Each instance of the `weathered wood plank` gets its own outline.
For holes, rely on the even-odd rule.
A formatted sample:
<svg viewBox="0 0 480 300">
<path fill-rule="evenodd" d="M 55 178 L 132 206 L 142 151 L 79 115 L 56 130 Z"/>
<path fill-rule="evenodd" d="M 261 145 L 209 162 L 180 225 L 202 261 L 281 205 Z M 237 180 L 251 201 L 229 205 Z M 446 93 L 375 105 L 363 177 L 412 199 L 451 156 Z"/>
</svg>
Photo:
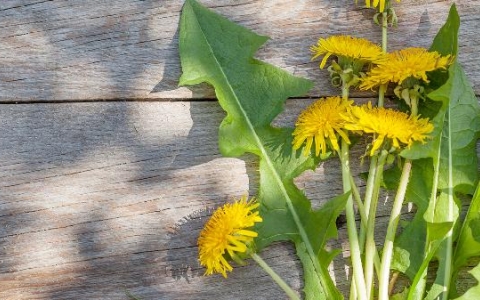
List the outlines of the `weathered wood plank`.
<svg viewBox="0 0 480 300">
<path fill-rule="evenodd" d="M 0 113 L 4 132 L 0 137 L 2 182 L 0 208 L 0 299 L 65 299 L 70 298 L 125 299 L 124 287 L 144 299 L 205 299 L 211 297 L 226 299 L 250 299 L 253 284 L 258 287 L 258 298 L 284 297 L 268 277 L 254 266 L 240 268 L 227 281 L 217 278 L 204 278 L 196 260 L 196 239 L 210 208 L 222 203 L 229 198 L 247 193 L 250 184 L 247 173 L 254 173 L 256 163 L 250 158 L 246 163 L 238 159 L 221 158 L 217 152 L 216 127 L 223 114 L 216 103 L 168 103 L 3 105 Z M 292 257 L 292 249 L 285 245 L 277 245 L 265 253 L 266 259 L 282 272 L 295 287 L 300 288 L 298 263 Z"/>
<path fill-rule="evenodd" d="M 101 1 L 97 0 L 81 1 L 17 1 L 0 2 L 0 66 L 0 102 L 28 101 L 121 99 L 168 98 L 197 98 L 212 97 L 214 92 L 208 87 L 177 88 L 180 71 L 177 44 L 179 15 L 183 1 L 177 0 L 147 1 L 133 0 Z M 288 1 L 284 0 L 266 1 L 203 0 L 205 5 L 260 34 L 270 36 L 271 40 L 259 51 L 258 58 L 286 69 L 295 74 L 317 80 L 318 84 L 309 95 L 314 96 L 338 93 L 329 86 L 326 72 L 319 72 L 317 62 L 310 62 L 309 45 L 314 44 L 319 37 L 348 33 L 378 41 L 380 37 L 379 29 L 370 23 L 371 12 L 355 6 L 353 0 L 338 1 L 314 0 Z M 444 21 L 452 1 L 427 1 L 405 0 L 396 6 L 401 25 L 393 30 L 390 39 L 391 50 L 409 46 L 428 47 L 434 35 Z M 477 28 L 480 23 L 480 0 L 456 2 L 462 19 L 459 60 L 463 63 L 478 95 L 480 92 L 480 58 L 477 53 L 480 40 Z"/>
<path fill-rule="evenodd" d="M 126 299 L 124 287 L 143 299 L 285 299 L 284 295 L 255 264 L 237 268 L 226 281 L 220 276 L 202 277 L 203 270 L 197 263 L 196 238 L 212 209 L 230 199 L 248 193 L 255 194 L 258 178 L 256 160 L 250 155 L 243 160 L 221 157 L 217 149 L 217 127 L 224 114 L 216 102 L 178 102 L 83 103 L 3 105 L 0 114 L 2 133 L 0 137 L 0 299 Z M 332 160 L 323 164 L 315 171 L 308 171 L 298 178 L 297 184 L 304 188 L 316 207 L 342 191 L 338 162 Z M 301 290 L 301 269 L 290 244 L 276 244 L 261 254 L 296 290 Z M 345 251 L 332 267 L 337 283 L 342 290 L 348 290 L 345 267 L 348 248 L 345 227 L 341 226 L 338 241 L 332 241 L 331 246 Z M 285 112 L 277 121 L 280 125 L 293 124 L 296 114 L 312 100 L 289 100 Z M 387 221 L 387 207 L 380 202 L 378 221 L 381 235 Z M 352 162 L 355 175 L 366 169 L 357 159 Z M 354 148 L 354 157 L 359 158 L 365 149 L 361 144 Z"/>
</svg>

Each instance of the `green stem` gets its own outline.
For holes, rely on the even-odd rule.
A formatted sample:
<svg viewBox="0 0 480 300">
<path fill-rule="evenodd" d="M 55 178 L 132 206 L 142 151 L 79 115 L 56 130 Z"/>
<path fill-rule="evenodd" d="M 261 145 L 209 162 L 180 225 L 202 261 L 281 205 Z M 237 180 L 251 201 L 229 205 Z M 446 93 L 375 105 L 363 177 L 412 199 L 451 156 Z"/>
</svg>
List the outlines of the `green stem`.
<svg viewBox="0 0 480 300">
<path fill-rule="evenodd" d="M 349 87 L 345 84 L 346 83 L 342 81 L 342 98 L 343 100 L 347 100 L 349 96 Z"/>
<path fill-rule="evenodd" d="M 410 160 L 406 160 L 403 169 L 398 189 L 394 201 L 392 210 L 389 221 L 382 255 L 381 266 L 379 277 L 379 300 L 388 300 L 390 267 L 392 258 L 394 241 L 404 199 L 409 179 L 412 166 L 412 162 Z"/>
<path fill-rule="evenodd" d="M 355 280 L 352 280 L 352 284 L 350 286 L 350 292 L 349 299 L 352 300 L 356 300 L 357 298 L 357 292 L 355 282 Z"/>
<path fill-rule="evenodd" d="M 365 282 L 363 268 L 361 257 L 361 249 L 358 238 L 352 194 L 350 195 L 346 205 L 347 228 L 349 239 L 353 273 L 353 278 L 351 286 L 351 297 L 354 296 L 354 299 L 363 299 L 367 300 Z M 342 179 L 344 192 L 350 192 L 359 194 L 350 171 L 349 150 L 348 144 L 342 139 L 341 146 L 340 158 L 342 165 Z M 342 98 L 347 101 L 349 94 L 349 86 L 344 82 L 342 82 Z M 365 212 L 363 205 L 359 205 L 359 210 L 361 210 L 361 215 L 365 216 Z M 357 204 L 361 204 L 361 200 L 357 200 Z"/>
<path fill-rule="evenodd" d="M 377 173 L 373 174 L 374 179 L 373 182 L 371 204 L 369 208 L 368 220 L 367 224 L 366 233 L 367 233 L 365 249 L 365 276 L 367 292 L 367 296 L 370 300 L 372 292 L 374 275 L 374 267 L 375 253 L 377 253 L 376 248 L 374 237 L 376 212 L 378 203 L 380 186 L 382 181 L 383 175 L 383 170 L 386 159 L 389 153 L 385 150 L 381 152 L 379 159 L 378 157 L 376 168 L 375 169 Z M 370 173 L 369 178 L 370 180 Z"/>
<path fill-rule="evenodd" d="M 269 267 L 267 263 L 259 256 L 255 253 L 254 252 L 251 256 L 254 261 L 268 273 L 271 277 L 284 291 L 289 297 L 291 299 L 296 300 L 300 300 L 299 296 L 296 293 L 275 271 Z"/>
<path fill-rule="evenodd" d="M 377 167 L 378 157 L 379 156 L 375 155 L 371 157 L 371 159 L 370 166 L 368 176 L 366 188 L 365 192 L 364 203 L 365 214 L 366 218 L 366 222 L 368 222 L 370 210 L 372 199 L 374 192 L 374 182 L 376 177 L 377 171 Z M 361 232 L 361 235 L 365 236 L 365 232 Z M 365 240 L 363 237 L 362 244 L 362 246 Z"/>
<path fill-rule="evenodd" d="M 346 206 L 347 228 L 349 239 L 354 281 L 357 293 L 358 299 L 367 299 L 366 294 L 366 289 L 360 250 L 355 218 L 352 196 L 350 194 Z M 351 187 L 350 178 L 351 176 L 349 164 L 349 148 L 347 143 L 343 140 L 342 141 L 340 154 L 340 158 L 342 165 L 342 176 L 344 192 L 351 192 Z"/>
<path fill-rule="evenodd" d="M 386 11 L 382 13 L 382 49 L 383 53 L 387 53 L 388 35 L 388 14 Z M 387 88 L 387 86 L 388 85 L 384 84 L 380 86 L 379 90 L 378 107 L 383 107 L 384 105 L 384 98 Z"/>
<path fill-rule="evenodd" d="M 380 181 L 382 176 L 375 174 L 374 182 L 379 182 L 374 184 L 374 188 L 372 188 L 371 195 L 369 195 L 370 199 L 374 199 L 374 204 L 370 206 L 371 200 L 369 200 L 369 205 L 367 209 L 369 210 L 367 229 L 366 231 L 368 235 L 366 245 L 366 272 L 368 272 L 366 275 L 367 285 L 370 292 L 373 282 L 373 270 L 371 261 L 373 256 L 372 255 L 376 253 L 379 254 L 376 251 L 372 254 L 375 244 L 373 236 L 374 228 L 375 214 L 378 202 L 378 197 Z M 382 14 L 382 52 L 387 54 L 388 36 L 388 12 L 384 11 Z M 384 107 L 384 101 L 387 88 L 387 84 L 382 84 L 379 88 L 378 107 Z M 375 159 L 372 159 L 371 166 L 371 170 L 375 167 L 375 173 L 378 169 L 373 165 L 377 166 Z M 383 262 L 383 258 L 380 270 L 376 269 L 377 274 L 381 277 Z M 385 155 L 381 164 L 382 168 L 380 169 L 383 175 L 383 167 L 386 157 Z M 387 298 L 388 300 L 388 273 L 387 275 L 386 281 L 387 287 Z M 388 272 L 390 267 L 390 262 L 388 265 Z M 380 294 L 379 299 L 383 296 Z M 369 180 L 370 178 L 370 172 L 369 174 Z M 402 202 L 403 204 L 403 197 Z"/>
<path fill-rule="evenodd" d="M 379 107 L 383 107 L 384 105 L 385 94 L 387 89 L 387 84 L 381 84 L 379 88 L 379 93 L 377 106 Z"/>
<path fill-rule="evenodd" d="M 352 194 L 356 203 L 357 204 L 359 208 L 359 212 L 362 219 L 361 226 L 361 232 L 365 233 L 366 232 L 367 228 L 367 219 L 364 206 L 360 198 L 360 194 L 353 179 L 353 177 L 350 178 L 350 179 L 352 187 Z M 374 264 L 375 270 L 378 274 L 380 271 L 380 259 L 375 245 L 374 258 Z M 361 240 L 360 241 L 360 248 L 362 251 L 365 240 L 365 234 L 364 235 L 364 239 L 363 244 Z"/>
<path fill-rule="evenodd" d="M 382 14 L 382 50 L 385 54 L 387 52 L 388 36 L 388 12 L 386 11 L 385 10 Z"/>
<path fill-rule="evenodd" d="M 370 158 L 371 159 L 367 182 L 364 199 L 364 214 L 362 218 L 360 233 L 360 241 L 359 241 L 362 252 L 366 252 L 365 251 L 367 236 L 373 234 L 368 231 L 368 227 L 370 211 L 371 204 L 374 192 L 374 185 L 377 172 L 377 168 L 378 156 L 376 155 Z M 367 292 L 367 296 L 371 294 L 371 281 L 368 277 L 373 278 L 373 275 L 370 274 L 371 270 L 367 267 L 368 265 L 365 260 L 365 275 Z M 377 253 L 378 258 L 378 253 L 375 248 L 375 253 Z M 372 249 L 369 250 L 372 251 Z"/>
<path fill-rule="evenodd" d="M 359 191 L 353 178 L 353 176 L 351 176 L 350 179 L 351 188 L 353 197 L 359 209 L 359 211 L 361 218 L 364 222 L 361 223 L 364 224 L 366 230 L 367 215 L 366 217 L 365 208 L 363 202 L 361 201 L 361 197 Z"/>
<path fill-rule="evenodd" d="M 410 102 L 411 100 L 411 115 L 414 116 L 418 115 L 418 106 L 419 100 L 417 96 L 413 96 L 415 97 L 411 97 Z"/>
</svg>

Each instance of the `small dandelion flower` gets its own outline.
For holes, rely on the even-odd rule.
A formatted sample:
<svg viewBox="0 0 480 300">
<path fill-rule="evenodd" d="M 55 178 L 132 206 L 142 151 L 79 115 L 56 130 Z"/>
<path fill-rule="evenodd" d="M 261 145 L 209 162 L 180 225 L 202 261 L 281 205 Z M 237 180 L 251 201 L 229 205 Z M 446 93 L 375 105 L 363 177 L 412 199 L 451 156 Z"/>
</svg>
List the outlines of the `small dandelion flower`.
<svg viewBox="0 0 480 300">
<path fill-rule="evenodd" d="M 354 101 L 348 100 L 344 100 L 339 97 L 326 97 L 328 98 L 318 100 L 312 104 L 300 114 L 296 123 L 294 132 L 293 147 L 297 151 L 306 140 L 306 145 L 304 149 L 304 154 L 307 155 L 310 153 L 313 142 L 315 142 L 315 153 L 317 157 L 321 153 L 325 155 L 328 147 L 338 152 L 339 150 L 338 136 L 342 138 L 348 143 L 350 143 L 347 132 L 344 127 L 346 122 L 342 115 L 346 113 Z"/>
<path fill-rule="evenodd" d="M 448 65 L 452 63 L 452 58 L 450 55 L 446 56 L 441 56 L 437 51 L 430 52 L 422 48 L 407 48 L 387 54 L 383 60 L 377 63 L 377 66 L 371 69 L 363 79 L 361 80 L 360 89 L 367 90 L 383 84 L 387 84 L 390 82 L 400 84 L 405 80 L 411 78 L 422 80 L 426 83 L 429 83 L 428 78 L 426 73 L 439 69 L 446 69 Z"/>
<path fill-rule="evenodd" d="M 370 8 L 373 3 L 373 7 L 379 7 L 379 12 L 384 12 L 386 6 L 386 2 L 389 2 L 389 0 L 376 0 L 370 1 L 372 0 L 366 0 L 365 3 L 367 8 Z M 395 0 L 398 2 L 400 2 L 400 0 Z M 356 0 L 355 2 L 357 2 Z"/>
<path fill-rule="evenodd" d="M 256 209 L 259 205 L 253 197 L 249 202 L 245 196 L 233 203 L 228 203 L 216 210 L 206 224 L 200 234 L 198 241 L 200 264 L 207 269 L 204 275 L 210 275 L 214 273 L 221 273 L 226 279 L 227 275 L 227 271 L 232 271 L 232 267 L 227 260 L 229 258 L 238 259 L 237 253 L 246 253 L 249 246 L 258 234 L 249 228 L 254 226 L 256 222 L 262 222 L 262 219 Z"/>
<path fill-rule="evenodd" d="M 365 39 L 352 37 L 347 35 L 342 35 L 338 36 L 331 36 L 325 39 L 319 39 L 316 45 L 312 46 L 310 49 L 313 55 L 312 60 L 322 55 L 324 56 L 319 67 L 323 69 L 328 59 L 332 55 L 349 60 L 356 60 L 362 63 L 371 62 L 375 62 L 383 56 L 382 50 L 380 47 Z"/>
<path fill-rule="evenodd" d="M 417 116 L 412 116 L 402 112 L 380 107 L 372 107 L 371 102 L 366 105 L 352 107 L 348 116 L 349 121 L 345 126 L 348 130 L 364 132 L 368 134 L 374 134 L 374 139 L 370 153 L 372 157 L 382 146 L 386 142 L 390 142 L 390 145 L 397 149 L 401 148 L 402 144 L 409 147 L 416 141 L 424 143 L 427 138 L 429 133 L 433 131 L 434 127 L 428 119 Z"/>
</svg>

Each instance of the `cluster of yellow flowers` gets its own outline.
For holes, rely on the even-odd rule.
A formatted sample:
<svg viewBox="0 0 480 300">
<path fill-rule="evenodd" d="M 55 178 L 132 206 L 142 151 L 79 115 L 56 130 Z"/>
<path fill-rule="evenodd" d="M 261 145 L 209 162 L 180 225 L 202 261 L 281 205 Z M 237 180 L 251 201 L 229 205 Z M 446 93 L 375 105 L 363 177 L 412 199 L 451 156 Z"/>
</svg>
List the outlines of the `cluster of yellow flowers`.
<svg viewBox="0 0 480 300">
<path fill-rule="evenodd" d="M 305 142 L 304 154 L 309 154 L 314 143 L 315 145 L 315 155 L 324 154 L 330 149 L 339 152 L 339 137 L 349 143 L 348 132 L 372 134 L 373 138 L 370 155 L 375 155 L 380 149 L 393 150 L 399 150 L 403 145 L 410 147 L 415 141 L 424 142 L 429 134 L 434 128 L 428 119 L 413 116 L 392 109 L 372 107 L 371 103 L 356 107 L 351 100 L 338 97 L 329 97 L 319 100 L 310 105 L 298 118 L 294 131 L 293 149 L 299 149 Z M 408 80 L 423 84 L 428 82 L 428 72 L 440 69 L 446 69 L 453 59 L 450 55 L 442 56 L 436 52 L 431 52 L 421 48 L 408 48 L 390 53 L 382 53 L 380 47 L 365 39 L 348 36 L 332 36 L 325 39 L 319 39 L 317 45 L 311 47 L 313 59 L 323 55 L 319 68 L 323 68 L 330 57 L 337 57 L 338 61 L 350 63 L 358 62 L 371 64 L 371 68 L 366 74 L 362 74 L 358 87 L 363 90 L 367 90 L 391 83 L 401 85 Z M 350 66 L 340 64 L 343 69 Z M 378 4 L 377 0 L 374 5 Z"/>
<path fill-rule="evenodd" d="M 319 39 L 317 45 L 311 47 L 312 54 L 314 59 L 320 56 L 324 56 L 320 64 L 320 68 L 324 67 L 329 57 L 336 56 L 339 60 L 350 61 L 354 60 L 372 64 L 374 66 L 361 80 L 360 89 L 364 90 L 368 90 L 383 84 L 393 83 L 402 84 L 407 78 L 415 78 L 428 83 L 427 73 L 439 69 L 446 69 L 452 61 L 451 55 L 443 56 L 436 52 L 430 52 L 422 48 L 408 48 L 390 53 L 383 53 L 379 46 L 365 39 L 341 35 L 339 36 L 334 36 L 324 39 Z"/>
<path fill-rule="evenodd" d="M 385 108 L 373 107 L 370 103 L 356 107 L 351 100 L 338 97 L 328 97 L 316 101 L 307 108 L 298 118 L 294 132 L 293 148 L 298 149 L 306 142 L 304 149 L 305 156 L 310 153 L 313 142 L 315 142 L 315 155 L 324 154 L 330 149 L 339 152 L 338 139 L 342 138 L 349 144 L 348 132 L 372 134 L 373 140 L 370 152 L 371 156 L 376 155 L 380 149 L 395 150 L 399 149 L 404 145 L 410 147 L 415 141 L 424 142 L 428 135 L 434 128 L 428 119 L 409 115 L 403 112 Z"/>
</svg>

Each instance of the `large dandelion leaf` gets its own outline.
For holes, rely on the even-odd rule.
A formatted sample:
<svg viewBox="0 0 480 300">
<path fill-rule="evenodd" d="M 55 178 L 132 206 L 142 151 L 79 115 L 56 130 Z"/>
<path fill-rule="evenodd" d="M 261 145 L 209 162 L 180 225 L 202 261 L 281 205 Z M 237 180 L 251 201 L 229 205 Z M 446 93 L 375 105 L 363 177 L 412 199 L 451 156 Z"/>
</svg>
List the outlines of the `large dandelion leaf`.
<svg viewBox="0 0 480 300">
<path fill-rule="evenodd" d="M 254 54 L 267 39 L 231 22 L 225 18 L 205 8 L 193 0 L 187 0 L 184 6 L 181 18 L 179 47 L 183 73 L 180 79 L 180 85 L 190 85 L 206 82 L 214 86 L 220 106 L 228 113 L 219 128 L 219 149 L 224 156 L 238 157 L 246 153 L 253 153 L 259 157 L 260 184 L 258 197 L 261 213 L 264 220 L 258 228 L 257 248 L 262 249 L 274 241 L 285 240 L 293 240 L 304 267 L 305 279 L 305 290 L 307 299 L 342 299 L 326 270 L 332 255 L 323 250 L 326 240 L 336 235 L 335 218 L 345 206 L 346 196 L 333 199 L 325 207 L 318 211 L 312 211 L 310 203 L 301 191 L 293 184 L 293 179 L 305 170 L 314 168 L 318 162 L 293 151 L 291 145 L 292 128 L 272 128 L 271 123 L 282 110 L 287 98 L 304 94 L 313 86 L 311 81 L 293 76 L 282 70 L 253 58 Z"/>
<path fill-rule="evenodd" d="M 428 94 L 428 98 L 438 103 L 438 112 L 432 121 L 436 127 L 431 138 L 425 145 L 416 145 L 401 154 L 409 159 L 427 158 L 427 160 L 414 161 L 417 166 L 431 171 L 423 173 L 422 182 L 432 182 L 431 190 L 428 194 L 428 207 L 421 206 L 419 212 L 423 214 L 424 221 L 416 217 L 413 224 L 417 230 L 410 228 L 409 232 L 414 233 L 409 237 L 405 236 L 399 240 L 410 254 L 415 255 L 423 250 L 425 254 L 423 264 L 419 268 L 409 293 L 422 295 L 426 287 L 427 262 L 435 256 L 439 259 L 439 267 L 435 281 L 431 287 L 426 299 L 447 299 L 447 292 L 452 285 L 452 280 L 453 271 L 458 267 L 453 265 L 454 228 L 459 221 L 460 203 L 457 194 L 472 194 L 478 179 L 478 164 L 475 145 L 480 133 L 480 109 L 473 90 L 460 65 L 456 61 L 448 68 L 448 78 L 441 76 L 432 78 L 432 86 L 438 83 L 438 88 Z M 456 56 L 458 48 L 457 41 L 460 22 L 456 7 L 452 5 L 448 19 L 434 40 L 431 50 L 437 51 L 443 55 L 451 54 Z M 422 244 L 418 242 L 415 250 L 413 242 L 409 243 L 412 238 L 419 241 L 425 240 L 423 249 L 417 248 Z M 438 235 L 438 226 L 444 228 L 448 225 L 451 229 L 444 231 L 444 236 Z"/>
<path fill-rule="evenodd" d="M 452 227 L 458 223 L 461 204 L 457 196 L 460 192 L 472 194 L 478 178 L 476 144 L 480 131 L 480 111 L 476 97 L 461 67 L 456 63 L 449 69 L 449 79 L 445 85 L 428 96 L 433 99 L 444 103 L 440 112 L 440 117 L 433 121 L 442 122 L 443 128 L 438 146 L 438 153 L 435 157 L 434 169 L 438 171 L 438 176 L 435 181 L 439 195 L 436 202 L 430 204 L 425 215 L 427 223 L 452 222 Z M 456 283 L 452 280 L 453 272 L 462 265 L 452 265 L 454 261 L 452 248 L 453 248 L 455 236 L 452 229 L 446 237 L 437 256 L 440 262 L 436 280 L 433 286 L 436 290 L 429 299 L 436 299 L 440 294 L 442 299 L 446 299 L 445 288 L 451 288 Z M 444 110 L 445 106 L 449 107 Z"/>
</svg>

